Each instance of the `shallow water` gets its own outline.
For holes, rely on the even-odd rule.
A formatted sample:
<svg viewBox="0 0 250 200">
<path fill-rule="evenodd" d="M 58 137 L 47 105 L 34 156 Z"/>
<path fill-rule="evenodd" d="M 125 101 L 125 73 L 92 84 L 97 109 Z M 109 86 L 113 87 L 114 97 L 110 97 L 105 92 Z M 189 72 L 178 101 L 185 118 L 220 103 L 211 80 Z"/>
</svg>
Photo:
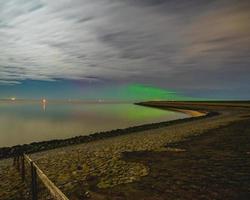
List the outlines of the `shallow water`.
<svg viewBox="0 0 250 200">
<path fill-rule="evenodd" d="M 173 120 L 188 117 L 186 114 L 154 108 L 139 106 L 132 104 L 123 104 L 119 103 L 109 104 L 98 103 L 92 104 L 87 103 L 77 104 L 69 103 L 59 104 L 51 103 L 44 104 L 36 103 L 0 102 L 0 147 L 12 146 L 18 144 L 30 143 L 36 141 L 41 141 L 55 139 L 61 139 L 68 138 L 80 135 L 87 135 L 96 132 L 128 127 L 138 125 L 149 123 Z"/>
</svg>

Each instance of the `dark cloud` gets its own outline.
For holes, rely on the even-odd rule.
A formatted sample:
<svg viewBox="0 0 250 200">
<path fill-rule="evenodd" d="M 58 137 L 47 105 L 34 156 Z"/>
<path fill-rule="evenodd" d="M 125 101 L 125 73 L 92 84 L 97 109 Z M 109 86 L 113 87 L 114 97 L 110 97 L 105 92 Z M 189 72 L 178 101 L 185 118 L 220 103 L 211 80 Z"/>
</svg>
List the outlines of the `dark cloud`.
<svg viewBox="0 0 250 200">
<path fill-rule="evenodd" d="M 28 11 L 31 12 L 36 11 L 42 8 L 43 8 L 44 5 L 40 3 L 36 3 L 38 4 L 35 4 L 31 7 L 30 8 Z"/>
<path fill-rule="evenodd" d="M 210 90 L 214 88 L 230 89 L 242 87 L 249 87 L 250 81 L 246 74 L 249 74 L 250 54 L 249 44 L 250 38 L 250 1 L 222 0 L 128 0 L 63 0 L 59 1 L 39 0 L 9 0 L 0 3 L 0 84 L 14 84 L 27 79 L 51 81 L 61 79 L 81 79 L 106 80 L 110 80 L 114 82 L 140 82 L 183 90 L 189 90 L 197 88 Z"/>
<path fill-rule="evenodd" d="M 94 17 L 86 17 L 78 19 L 79 24 L 80 23 L 83 23 L 88 22 L 94 19 Z"/>
</svg>

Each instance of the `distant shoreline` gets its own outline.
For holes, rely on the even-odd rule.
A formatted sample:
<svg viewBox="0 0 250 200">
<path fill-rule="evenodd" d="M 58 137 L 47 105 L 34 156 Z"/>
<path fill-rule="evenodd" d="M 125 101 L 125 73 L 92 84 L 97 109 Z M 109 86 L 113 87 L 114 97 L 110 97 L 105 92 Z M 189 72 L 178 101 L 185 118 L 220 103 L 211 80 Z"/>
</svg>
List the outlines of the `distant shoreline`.
<svg viewBox="0 0 250 200">
<path fill-rule="evenodd" d="M 146 130 L 155 129 L 171 125 L 177 124 L 202 118 L 214 116 L 220 114 L 216 112 L 210 112 L 198 111 L 185 108 L 186 109 L 178 108 L 167 108 L 167 110 L 174 110 L 172 111 L 181 112 L 192 116 L 187 118 L 174 120 L 147 124 L 130 127 L 122 129 L 118 129 L 107 131 L 99 132 L 84 136 L 78 136 L 70 138 L 64 139 L 59 139 L 37 142 L 33 142 L 29 144 L 17 145 L 10 147 L 4 147 L 0 148 L 0 159 L 3 159 L 11 157 L 21 152 L 29 153 L 33 153 L 57 148 L 72 145 L 89 142 L 108 138 L 127 134 L 131 134 L 137 132 Z M 137 105 L 151 107 L 157 107 L 166 110 L 166 108 L 162 108 L 157 106 L 146 105 L 145 103 L 134 103 Z"/>
<path fill-rule="evenodd" d="M 118 103 L 116 104 L 123 103 L 132 103 L 138 105 L 145 105 L 149 106 L 149 104 L 147 103 L 154 102 L 167 102 L 179 104 L 182 103 L 189 104 L 187 103 L 194 104 L 192 103 L 207 104 L 217 104 L 219 103 L 228 104 L 232 105 L 233 104 L 241 104 L 241 108 L 243 104 L 249 104 L 250 100 L 228 100 L 230 101 L 222 100 L 200 101 L 201 100 L 193 101 L 154 101 L 142 102 L 138 102 L 134 100 L 115 100 L 95 99 L 84 100 L 80 99 L 69 99 L 71 98 L 65 99 L 49 99 L 44 98 L 36 99 L 13 98 L 0 98 L 0 103 L 42 103 L 42 100 L 45 99 L 47 100 L 47 103 L 55 104 L 56 103 L 63 103 L 61 104 L 68 103 L 73 103 L 80 104 L 84 103 L 91 104 L 97 104 L 101 103 L 105 104 L 109 104 Z M 159 104 L 158 106 L 154 106 L 156 107 L 160 107 Z M 240 106 L 238 105 L 234 105 L 235 106 Z"/>
<path fill-rule="evenodd" d="M 99 99 L 100 100 L 86 100 L 68 99 L 59 100 L 55 99 L 46 99 L 46 103 L 55 104 L 69 104 L 67 103 L 76 104 L 119 104 L 130 103 L 134 103 L 134 101 L 123 101 L 113 100 L 111 101 Z M 13 99 L 13 101 L 10 97 L 10 99 L 0 99 L 0 103 L 43 103 L 43 98 L 39 99 Z"/>
<path fill-rule="evenodd" d="M 146 102 L 145 103 L 141 102 L 143 103 L 135 103 L 135 105 L 143 106 L 148 107 L 159 108 L 165 110 L 173 111 L 183 113 L 191 116 L 192 117 L 199 117 L 207 115 L 210 112 L 206 111 L 201 111 L 193 110 L 185 108 L 179 108 L 169 107 L 166 109 L 165 107 L 159 106 L 151 105 Z"/>
</svg>

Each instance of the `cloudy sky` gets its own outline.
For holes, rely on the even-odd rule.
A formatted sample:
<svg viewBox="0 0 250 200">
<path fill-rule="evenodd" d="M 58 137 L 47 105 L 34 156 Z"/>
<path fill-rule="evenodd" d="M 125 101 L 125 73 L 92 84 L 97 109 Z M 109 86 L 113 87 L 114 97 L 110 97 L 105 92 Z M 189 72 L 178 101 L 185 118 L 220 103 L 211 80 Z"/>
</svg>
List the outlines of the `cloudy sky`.
<svg viewBox="0 0 250 200">
<path fill-rule="evenodd" d="M 81 83 L 81 85 L 93 85 L 97 87 L 105 85 L 116 86 L 127 84 L 143 84 L 179 92 L 184 95 L 196 97 L 212 98 L 249 99 L 250 95 L 250 5 L 249 0 L 118 0 L 0 0 L 0 98 L 21 93 L 36 85 L 37 89 L 41 88 L 45 97 L 47 92 L 52 93 L 58 87 L 65 94 L 64 88 L 76 87 L 71 82 Z"/>
</svg>

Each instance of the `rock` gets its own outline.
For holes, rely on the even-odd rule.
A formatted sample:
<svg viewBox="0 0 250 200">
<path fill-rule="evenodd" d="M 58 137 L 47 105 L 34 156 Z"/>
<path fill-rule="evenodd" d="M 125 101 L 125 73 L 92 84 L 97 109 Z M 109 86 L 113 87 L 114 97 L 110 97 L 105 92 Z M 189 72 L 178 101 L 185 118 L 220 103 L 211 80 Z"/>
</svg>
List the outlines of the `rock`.
<svg viewBox="0 0 250 200">
<path fill-rule="evenodd" d="M 82 170 L 84 168 L 82 166 L 78 165 L 77 168 L 77 170 Z"/>
<path fill-rule="evenodd" d="M 86 198 L 90 198 L 91 196 L 89 191 L 86 191 L 84 195 Z"/>
</svg>

